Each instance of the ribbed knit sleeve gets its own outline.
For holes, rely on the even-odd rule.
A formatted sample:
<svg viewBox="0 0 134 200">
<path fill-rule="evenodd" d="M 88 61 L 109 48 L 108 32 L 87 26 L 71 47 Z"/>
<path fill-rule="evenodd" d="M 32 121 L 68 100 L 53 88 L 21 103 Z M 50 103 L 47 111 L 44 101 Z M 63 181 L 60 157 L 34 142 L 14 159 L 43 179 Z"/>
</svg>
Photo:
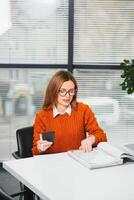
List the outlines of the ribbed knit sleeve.
<svg viewBox="0 0 134 200">
<path fill-rule="evenodd" d="M 100 129 L 100 127 L 95 116 L 95 115 L 91 109 L 86 105 L 85 114 L 85 125 L 86 133 L 87 131 L 89 135 L 93 135 L 95 138 L 95 144 L 96 146 L 99 142 L 106 141 L 107 141 L 107 138 L 105 133 L 101 127 Z"/>
</svg>

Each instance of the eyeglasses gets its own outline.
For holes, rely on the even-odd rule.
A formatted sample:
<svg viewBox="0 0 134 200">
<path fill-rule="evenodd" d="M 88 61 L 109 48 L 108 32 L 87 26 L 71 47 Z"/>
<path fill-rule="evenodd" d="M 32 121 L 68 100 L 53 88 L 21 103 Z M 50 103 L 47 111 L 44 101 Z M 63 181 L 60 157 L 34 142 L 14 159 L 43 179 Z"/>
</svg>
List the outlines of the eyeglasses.
<svg viewBox="0 0 134 200">
<path fill-rule="evenodd" d="M 74 96 L 76 94 L 76 90 L 72 88 L 73 89 L 69 89 L 68 92 L 66 89 L 62 88 L 59 90 L 60 97 L 61 95 L 63 97 L 67 95 L 67 92 L 70 96 Z"/>
</svg>

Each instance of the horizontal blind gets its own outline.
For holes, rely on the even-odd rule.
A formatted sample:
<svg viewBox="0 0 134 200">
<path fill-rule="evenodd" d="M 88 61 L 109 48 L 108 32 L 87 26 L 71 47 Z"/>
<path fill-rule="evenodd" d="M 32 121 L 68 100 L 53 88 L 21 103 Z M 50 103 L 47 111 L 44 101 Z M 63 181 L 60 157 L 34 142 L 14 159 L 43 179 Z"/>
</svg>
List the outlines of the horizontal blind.
<svg viewBox="0 0 134 200">
<path fill-rule="evenodd" d="M 88 0 L 75 0 L 75 4 L 74 37 L 74 64 L 80 64 L 97 63 L 95 62 L 104 63 L 119 63 L 125 58 L 129 58 L 127 59 L 133 58 L 134 52 L 134 44 L 133 46 L 134 40 L 134 0 L 92 0 L 94 1 Z"/>
<path fill-rule="evenodd" d="M 10 3 L 10 10 L 11 20 L 12 26 L 0 36 L 0 63 L 14 63 L 50 64 L 67 64 L 68 40 L 68 0 L 44 0 L 46 1 L 38 0 L 11 0 Z"/>
<path fill-rule="evenodd" d="M 4 160 L 11 159 L 12 157 L 12 152 L 17 151 L 16 134 L 16 130 L 28 126 L 33 125 L 34 120 L 36 112 L 39 111 L 43 104 L 45 91 L 48 83 L 50 79 L 55 72 L 61 69 L 7 69 L 2 69 L 1 67 L 0 72 L 0 162 Z"/>
<path fill-rule="evenodd" d="M 44 97 L 44 93 L 48 83 L 51 77 L 58 69 L 31 69 L 0 69 L 0 135 L 0 160 L 3 160 L 11 158 L 11 153 L 16 150 L 16 142 L 15 133 L 16 129 L 20 128 L 25 126 L 32 125 L 35 117 L 35 113 L 41 108 L 43 101 Z M 95 114 L 98 121 L 107 134 L 109 141 L 117 144 L 121 144 L 129 142 L 134 142 L 134 136 L 133 132 L 134 128 L 134 95 L 127 95 L 125 91 L 122 91 L 119 85 L 122 81 L 120 77 L 121 71 L 113 70 L 94 70 L 76 69 L 74 71 L 74 75 L 78 83 L 78 100 L 84 102 L 90 106 L 93 110 Z"/>
<path fill-rule="evenodd" d="M 108 136 L 109 141 L 116 144 L 122 144 L 132 142 L 134 143 L 134 136 L 133 132 L 134 128 L 134 94 L 130 95 L 129 95 L 124 91 L 121 90 L 120 84 L 122 81 L 120 77 L 121 71 L 119 70 L 93 70 L 77 69 L 75 70 L 74 71 L 74 75 L 77 79 L 79 88 L 78 93 L 78 97 L 79 101 L 81 101 L 87 104 L 91 107 L 95 114 L 98 121 L 103 129 L 104 129 Z"/>
</svg>

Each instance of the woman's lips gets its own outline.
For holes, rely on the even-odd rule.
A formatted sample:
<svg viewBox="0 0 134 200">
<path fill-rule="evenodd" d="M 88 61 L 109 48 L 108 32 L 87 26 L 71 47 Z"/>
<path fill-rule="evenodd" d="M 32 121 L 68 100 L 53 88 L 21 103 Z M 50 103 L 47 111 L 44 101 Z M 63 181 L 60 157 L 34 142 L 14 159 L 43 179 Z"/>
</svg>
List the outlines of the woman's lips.
<svg viewBox="0 0 134 200">
<path fill-rule="evenodd" d="M 63 99 L 64 102 L 70 102 L 70 99 Z"/>
</svg>

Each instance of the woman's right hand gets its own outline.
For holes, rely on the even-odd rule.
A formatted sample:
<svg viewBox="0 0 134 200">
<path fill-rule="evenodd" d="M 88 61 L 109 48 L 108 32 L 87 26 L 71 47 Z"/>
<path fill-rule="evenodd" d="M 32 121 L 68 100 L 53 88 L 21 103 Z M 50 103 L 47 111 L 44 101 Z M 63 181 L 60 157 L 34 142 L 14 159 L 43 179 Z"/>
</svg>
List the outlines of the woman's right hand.
<svg viewBox="0 0 134 200">
<path fill-rule="evenodd" d="M 49 147 L 50 149 L 50 147 L 53 143 L 46 140 L 38 140 L 37 145 L 37 149 L 38 147 L 39 152 L 45 152 Z"/>
</svg>

